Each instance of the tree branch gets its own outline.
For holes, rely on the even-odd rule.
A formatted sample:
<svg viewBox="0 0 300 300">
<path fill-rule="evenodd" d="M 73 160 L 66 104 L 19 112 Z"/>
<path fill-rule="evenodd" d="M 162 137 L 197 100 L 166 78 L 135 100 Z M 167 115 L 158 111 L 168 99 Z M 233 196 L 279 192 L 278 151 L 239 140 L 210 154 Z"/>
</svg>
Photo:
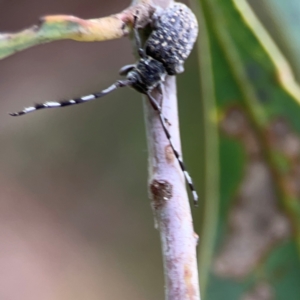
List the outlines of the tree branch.
<svg viewBox="0 0 300 300">
<path fill-rule="evenodd" d="M 136 1 L 135 5 L 131 6 L 119 13 L 107 17 L 85 20 L 74 16 L 66 15 L 54 15 L 46 16 L 40 19 L 39 24 L 15 33 L 0 33 L 0 60 L 18 52 L 34 46 L 59 40 L 64 40 L 69 39 L 82 42 L 94 42 L 120 38 L 127 35 L 133 22 L 133 16 L 138 9 L 139 13 L 139 23 L 142 28 L 148 22 L 155 9 L 149 0 L 142 1 Z"/>
<path fill-rule="evenodd" d="M 196 300 L 200 299 L 199 290 L 196 251 L 198 236 L 194 233 L 191 212 L 183 175 L 178 163 L 173 154 L 168 141 L 162 129 L 157 114 L 145 98 L 145 115 L 149 155 L 149 180 L 150 196 L 152 200 L 152 206 L 155 218 L 156 226 L 160 233 L 164 266 L 165 280 L 165 292 L 167 300 Z M 169 129 L 175 146 L 180 150 L 180 141 L 178 121 L 176 86 L 176 78 L 173 76 L 169 76 L 164 83 L 163 92 L 163 112 L 165 116 L 170 124 Z M 160 95 L 153 93 L 156 98 Z"/>
<path fill-rule="evenodd" d="M 149 156 L 149 188 L 153 211 L 155 219 L 155 227 L 159 230 L 161 238 L 165 280 L 165 300 L 196 300 L 200 299 L 198 272 L 196 253 L 196 249 L 198 237 L 194 232 L 191 211 L 187 194 L 183 175 L 178 163 L 174 156 L 169 143 L 163 131 L 157 114 L 145 98 L 144 104 L 145 118 Z M 181 152 L 181 147 L 178 116 L 176 76 L 167 76 L 163 86 L 162 106 L 162 110 L 170 125 L 169 130 L 175 147 Z M 165 8 L 173 2 L 169 0 L 152 0 L 155 5 Z M 154 98 L 160 99 L 161 95 L 155 91 L 153 93 Z"/>
</svg>

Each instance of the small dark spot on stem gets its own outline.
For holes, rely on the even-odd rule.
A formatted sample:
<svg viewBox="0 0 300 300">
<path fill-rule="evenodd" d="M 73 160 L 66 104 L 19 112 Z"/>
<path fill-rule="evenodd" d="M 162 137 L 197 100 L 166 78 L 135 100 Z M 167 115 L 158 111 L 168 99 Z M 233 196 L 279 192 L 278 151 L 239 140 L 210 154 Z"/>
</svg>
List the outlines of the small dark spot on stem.
<svg viewBox="0 0 300 300">
<path fill-rule="evenodd" d="M 43 26 L 45 22 L 45 18 L 44 17 L 40 17 L 42 18 L 39 18 L 37 25 L 34 25 L 33 27 L 33 31 L 38 32 L 36 31 L 40 31 L 38 30 Z"/>
<path fill-rule="evenodd" d="M 163 206 L 166 202 L 167 201 L 171 199 L 172 195 L 172 186 L 168 181 L 164 180 L 153 180 L 151 184 L 150 185 L 150 189 L 152 196 L 153 209 L 157 209 Z"/>
</svg>

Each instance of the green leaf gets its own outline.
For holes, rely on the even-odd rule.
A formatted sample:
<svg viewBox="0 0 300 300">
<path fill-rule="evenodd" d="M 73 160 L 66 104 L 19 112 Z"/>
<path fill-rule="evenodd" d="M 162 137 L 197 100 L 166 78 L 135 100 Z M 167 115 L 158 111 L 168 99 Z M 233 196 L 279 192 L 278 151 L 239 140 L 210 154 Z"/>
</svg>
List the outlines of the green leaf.
<svg viewBox="0 0 300 300">
<path fill-rule="evenodd" d="M 294 283 L 299 277 L 300 263 L 299 259 L 300 247 L 300 155 L 300 88 L 286 59 L 244 0 L 202 0 L 199 12 L 200 28 L 199 55 L 205 135 L 205 208 L 199 250 L 200 278 L 201 290 L 203 299 L 297 299 L 300 292 L 300 285 Z"/>
</svg>

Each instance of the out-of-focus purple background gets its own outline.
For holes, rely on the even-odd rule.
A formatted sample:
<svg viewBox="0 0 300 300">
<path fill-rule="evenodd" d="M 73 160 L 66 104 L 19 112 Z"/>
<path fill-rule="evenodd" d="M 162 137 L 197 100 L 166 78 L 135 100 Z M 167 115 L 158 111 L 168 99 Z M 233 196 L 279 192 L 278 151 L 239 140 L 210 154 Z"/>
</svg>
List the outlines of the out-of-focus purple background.
<svg viewBox="0 0 300 300">
<path fill-rule="evenodd" d="M 18 110 L 35 102 L 53 101 L 87 94 L 101 90 L 116 80 L 120 66 L 134 62 L 131 43 L 128 38 L 100 43 L 82 43 L 70 41 L 61 41 L 32 48 L 0 61 L 0 299 L 6 300 L 127 299 L 163 299 L 163 273 L 158 232 L 154 228 L 154 222 L 147 194 L 147 149 L 144 126 L 141 96 L 130 89 L 123 89 L 95 102 L 70 108 L 46 110 L 16 118 L 9 117 L 7 112 Z M 12 32 L 36 24 L 39 17 L 51 14 L 71 14 L 84 18 L 94 18 L 116 13 L 129 5 L 131 1 L 59 0 L 0 0 L 0 32 Z M 182 124 L 183 147 L 186 161 L 198 185 L 200 180 L 200 103 L 199 99 L 196 58 L 193 54 L 186 64 L 186 73 L 179 77 L 179 93 Z"/>
</svg>

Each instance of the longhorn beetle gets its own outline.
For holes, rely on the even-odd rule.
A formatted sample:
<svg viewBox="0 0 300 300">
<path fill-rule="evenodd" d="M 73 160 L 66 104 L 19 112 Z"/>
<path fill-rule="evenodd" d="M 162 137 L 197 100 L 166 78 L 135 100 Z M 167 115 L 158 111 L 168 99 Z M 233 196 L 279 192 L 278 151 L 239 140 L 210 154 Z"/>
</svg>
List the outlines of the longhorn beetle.
<svg viewBox="0 0 300 300">
<path fill-rule="evenodd" d="M 134 17 L 133 32 L 140 59 L 136 64 L 124 66 L 120 71 L 120 75 L 126 75 L 126 79 L 116 81 L 114 84 L 98 93 L 92 94 L 78 98 L 56 102 L 47 102 L 28 107 L 23 110 L 18 112 L 10 113 L 11 116 L 19 116 L 41 109 L 69 106 L 87 102 L 104 96 L 119 88 L 128 86 L 147 96 L 153 109 L 158 113 L 160 122 L 174 154 L 177 159 L 183 173 L 193 195 L 194 203 L 196 206 L 198 200 L 198 196 L 188 172 L 179 153 L 174 146 L 169 132 L 167 127 L 166 120 L 163 115 L 161 106 L 157 100 L 151 95 L 152 90 L 156 88 L 162 93 L 162 85 L 167 75 L 175 75 L 184 72 L 183 64 L 185 60 L 191 52 L 198 33 L 198 25 L 194 14 L 188 7 L 181 3 L 176 3 L 160 13 L 154 13 L 152 23 L 152 32 L 142 48 L 140 38 L 137 27 L 137 13 Z"/>
</svg>

